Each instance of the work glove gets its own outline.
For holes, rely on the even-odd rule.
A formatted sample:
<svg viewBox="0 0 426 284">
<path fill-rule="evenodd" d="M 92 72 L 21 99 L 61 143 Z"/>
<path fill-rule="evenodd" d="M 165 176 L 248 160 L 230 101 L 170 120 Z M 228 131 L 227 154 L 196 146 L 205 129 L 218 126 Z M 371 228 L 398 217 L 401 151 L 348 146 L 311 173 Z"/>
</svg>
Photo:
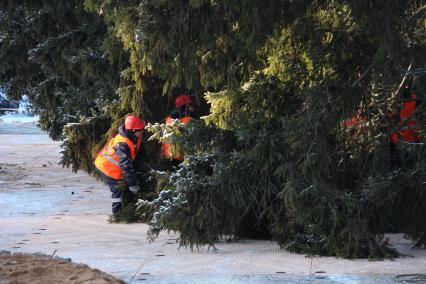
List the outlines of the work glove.
<svg viewBox="0 0 426 284">
<path fill-rule="evenodd" d="M 140 190 L 140 186 L 138 185 L 132 185 L 134 186 L 129 186 L 129 191 L 130 191 L 135 194 L 137 194 Z"/>
</svg>

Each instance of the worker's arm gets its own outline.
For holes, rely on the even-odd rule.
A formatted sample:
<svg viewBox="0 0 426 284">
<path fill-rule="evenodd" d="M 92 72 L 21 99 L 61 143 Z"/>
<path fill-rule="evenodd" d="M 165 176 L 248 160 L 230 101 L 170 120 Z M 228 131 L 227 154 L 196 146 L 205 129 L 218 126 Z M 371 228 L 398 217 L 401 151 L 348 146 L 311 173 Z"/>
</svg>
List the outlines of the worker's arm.
<svg viewBox="0 0 426 284">
<path fill-rule="evenodd" d="M 129 186 L 129 187 L 134 186 L 138 186 L 138 183 L 135 172 L 132 159 L 131 160 L 130 150 L 127 144 L 125 143 L 118 143 L 114 148 L 119 158 L 119 163 L 120 167 Z"/>
</svg>

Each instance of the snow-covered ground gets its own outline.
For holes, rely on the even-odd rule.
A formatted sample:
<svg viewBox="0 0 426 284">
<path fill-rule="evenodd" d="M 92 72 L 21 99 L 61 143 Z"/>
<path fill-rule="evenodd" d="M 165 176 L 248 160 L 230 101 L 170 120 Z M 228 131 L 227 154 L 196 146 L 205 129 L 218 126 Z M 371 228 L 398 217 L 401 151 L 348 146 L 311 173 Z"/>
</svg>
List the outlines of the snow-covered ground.
<svg viewBox="0 0 426 284">
<path fill-rule="evenodd" d="M 40 117 L 34 116 L 22 113 L 7 113 L 0 116 L 0 134 L 43 134 L 44 132 L 36 126 Z"/>
<path fill-rule="evenodd" d="M 24 95 L 19 103 L 19 105 L 16 111 L 0 112 L 0 134 L 40 134 L 44 133 L 36 126 L 40 118 L 36 115 L 31 115 L 31 105 L 27 96 Z M 0 90 L 0 99 L 7 100 L 6 95 Z"/>
<path fill-rule="evenodd" d="M 28 123 L 35 124 L 38 122 L 39 118 L 38 116 L 34 116 L 26 114 L 20 113 L 7 113 L 5 114 L 0 116 L 0 123 L 3 124 L 8 124 L 12 123 L 19 124 L 19 123 L 28 124 Z"/>
</svg>

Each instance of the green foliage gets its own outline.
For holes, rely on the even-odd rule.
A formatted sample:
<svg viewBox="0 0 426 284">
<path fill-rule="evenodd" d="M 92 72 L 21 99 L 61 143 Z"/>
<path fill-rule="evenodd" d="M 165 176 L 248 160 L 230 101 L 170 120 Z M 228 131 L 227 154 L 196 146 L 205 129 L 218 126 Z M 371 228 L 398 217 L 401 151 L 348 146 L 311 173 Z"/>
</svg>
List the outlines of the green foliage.
<svg viewBox="0 0 426 284">
<path fill-rule="evenodd" d="M 253 236 L 271 236 L 288 249 L 300 252 L 349 257 L 383 257 L 396 256 L 395 252 L 387 248 L 379 229 L 369 224 L 368 199 L 345 191 L 329 190 L 334 186 L 331 177 L 335 172 L 332 159 L 322 148 L 327 141 L 322 141 L 320 137 L 328 132 L 321 132 L 322 119 L 326 120 L 324 113 L 317 112 L 311 121 L 299 121 L 301 102 L 289 92 L 287 97 L 278 80 L 261 76 L 253 79 L 239 91 L 208 95 L 216 111 L 206 119 L 211 122 L 221 121 L 218 117 L 226 113 L 226 108 L 242 110 L 229 115 L 226 125 L 236 136 L 232 148 L 221 147 L 205 148 L 198 152 L 221 153 L 208 156 L 190 156 L 181 167 L 170 179 L 170 184 L 164 184 L 159 198 L 152 203 L 150 209 L 155 211 L 151 224 L 151 234 L 156 235 L 161 229 L 174 230 L 181 232 L 180 244 L 189 246 L 207 244 L 212 245 L 220 237 L 238 238 L 247 236 L 247 229 L 258 233 Z M 211 136 L 190 135 L 203 132 L 191 130 L 183 133 L 172 141 L 181 145 L 183 141 L 191 141 L 192 154 L 196 153 L 197 145 L 202 141 L 221 141 L 211 137 L 223 131 L 205 126 L 200 121 L 197 127 L 208 131 Z M 260 131 L 257 122 L 261 122 L 263 126 Z M 155 132 L 157 136 L 161 138 L 161 133 Z M 321 186 L 324 190 L 314 190 Z M 230 214 L 233 218 L 223 218 Z M 297 155 L 293 153 L 306 153 Z"/>
<path fill-rule="evenodd" d="M 424 246 L 424 223 L 421 219 L 424 207 L 422 191 L 422 182 L 410 173 L 422 168 L 421 155 L 414 158 L 404 157 L 405 165 L 394 174 L 395 168 L 390 159 L 389 134 L 396 128 L 389 114 L 397 111 L 396 106 L 401 103 L 401 87 L 405 84 L 404 73 L 410 64 L 420 67 L 425 58 L 425 42 L 418 32 L 424 31 L 424 8 L 416 1 L 341 2 L 331 1 L 302 1 L 294 5 L 280 1 L 273 12 L 264 10 L 273 24 L 261 27 L 263 36 L 256 36 L 257 21 L 245 22 L 246 6 L 197 1 L 177 6 L 172 1 L 144 4 L 146 19 L 140 26 L 148 37 L 139 41 L 147 60 L 154 58 L 155 63 L 148 61 L 146 66 L 168 81 L 178 77 L 194 64 L 198 66 L 200 84 L 206 88 L 227 89 L 219 92 L 207 92 L 206 99 L 211 105 L 210 113 L 205 119 L 207 126 L 200 122 L 197 127 L 177 128 L 173 135 L 153 128 L 155 138 L 172 142 L 189 157 L 182 166 L 184 170 L 172 175 L 171 182 L 160 186 L 164 190 L 151 208 L 156 210 L 151 224 L 154 235 L 162 229 L 177 230 L 182 233 L 181 245 L 211 244 L 223 235 L 243 237 L 242 227 L 261 223 L 265 238 L 268 232 L 283 246 L 295 251 L 355 258 L 360 257 L 389 257 L 397 254 L 388 248 L 382 235 L 393 226 L 401 229 Z M 241 201 L 234 208 L 232 220 L 223 219 L 211 206 L 220 196 L 197 197 L 202 173 L 192 162 L 211 154 L 212 164 L 223 165 L 218 172 L 214 166 L 207 176 L 216 194 L 216 183 L 226 188 L 226 194 L 230 199 Z M 200 34 L 198 29 L 183 20 L 201 7 L 211 14 L 194 21 L 209 32 Z M 229 71 L 234 67 L 232 59 L 242 58 L 240 77 Z M 232 142 L 230 148 L 219 138 L 218 133 L 226 133 Z M 406 197 L 400 188 L 402 184 L 414 184 Z M 160 15 L 173 19 L 173 11 L 181 18 L 165 23 L 160 20 Z M 349 128 L 345 121 L 356 116 L 358 125 Z M 218 24 L 218 33 L 207 24 L 212 18 Z M 224 7 L 226 12 L 216 15 L 212 10 Z M 189 29 L 191 41 L 181 45 Z M 187 182 L 193 173 L 197 182 Z M 182 178 L 186 183 L 176 184 L 177 177 Z M 411 210 L 402 204 L 416 204 Z M 408 223 L 408 216 L 419 216 L 412 221 Z M 203 218 L 195 214 L 199 210 L 204 213 Z M 422 153 L 419 146 L 412 153 Z M 400 149 L 399 154 L 407 153 L 407 149 Z M 416 117 L 421 117 L 422 112 L 420 107 Z M 416 88 L 423 88 L 421 81 Z M 200 62 L 196 54 L 202 55 Z"/>
<path fill-rule="evenodd" d="M 63 126 L 68 123 L 76 123 L 85 118 L 98 115 L 100 108 L 99 103 L 106 100 L 110 101 L 117 97 L 116 90 L 120 83 L 120 72 L 128 61 L 123 50 L 119 52 L 121 57 L 106 57 L 103 48 L 103 42 L 111 38 L 102 19 L 83 10 L 82 1 L 59 1 L 54 6 L 44 1 L 3 1 L 0 7 L 3 12 L 2 23 L 2 44 L 0 50 L 1 62 L 7 62 L 0 71 L 1 83 L 8 95 L 17 98 L 24 94 L 28 95 L 36 113 L 40 115 L 40 126 L 55 140 L 63 139 Z M 108 44 L 119 46 L 119 42 Z M 111 51 L 106 54 L 110 55 L 115 51 Z"/>
<path fill-rule="evenodd" d="M 236 236 L 240 229 L 243 218 L 246 214 L 245 210 L 250 205 L 242 192 L 244 188 L 243 186 L 240 192 L 229 191 L 230 180 L 227 184 L 220 183 L 223 179 L 222 173 L 226 172 L 225 168 L 228 161 L 228 157 L 220 157 L 213 155 L 189 156 L 184 164 L 180 166 L 178 171 L 170 176 L 170 184 L 161 191 L 158 198 L 151 203 L 151 207 L 155 211 L 151 220 L 149 236 L 155 238 L 162 229 L 180 231 L 180 245 L 193 247 L 208 244 L 214 247 L 214 243 L 221 236 L 231 237 Z M 251 230 L 255 230 L 256 224 L 250 224 Z"/>
<path fill-rule="evenodd" d="M 80 169 L 84 170 L 90 173 L 94 170 L 93 158 L 98 154 L 91 151 L 98 148 L 95 146 L 99 143 L 99 139 L 106 131 L 109 127 L 111 121 L 106 117 L 100 117 L 82 120 L 78 123 L 68 124 L 64 127 L 64 133 L 67 138 L 62 146 L 64 150 L 62 151 L 61 164 L 68 167 L 72 166 L 72 170 L 75 172 Z M 102 140 L 106 143 L 106 138 Z"/>
<path fill-rule="evenodd" d="M 372 214 L 382 212 L 389 212 L 389 220 L 385 220 L 396 229 L 403 232 L 415 241 L 415 247 L 422 248 L 426 248 L 426 236 L 425 229 L 426 223 L 423 217 L 426 212 L 425 204 L 426 200 L 424 179 L 425 175 L 425 166 L 423 162 L 425 158 L 425 144 L 401 144 L 399 149 L 401 154 L 401 167 L 386 176 L 386 185 L 379 191 L 377 191 L 374 197 L 375 207 L 377 211 Z M 373 219 L 375 223 L 381 221 Z"/>
<path fill-rule="evenodd" d="M 128 1 L 87 0 L 83 1 L 60 1 L 55 6 L 43 1 L 2 2 L 0 59 L 7 63 L 0 67 L 0 81 L 11 97 L 28 93 L 40 114 L 42 126 L 55 138 L 62 138 L 62 127 L 68 123 L 79 123 L 67 126 L 63 164 L 90 171 L 90 160 L 98 148 L 111 136 L 126 114 L 132 112 L 153 123 L 147 129 L 153 134 L 152 140 L 172 143 L 176 151 L 183 151 L 186 159 L 176 172 L 170 171 L 157 177 L 146 178 L 147 168 L 159 168 L 159 143 L 144 138 L 145 153 L 137 159 L 141 183 L 147 183 L 143 199 L 127 218 L 149 219 L 153 238 L 162 230 L 175 230 L 181 233 L 181 246 L 213 245 L 219 237 L 237 238 L 247 236 L 273 238 L 283 247 L 302 253 L 333 255 L 351 258 L 396 256 L 395 252 L 389 249 L 383 236 L 388 230 L 400 230 L 415 241 L 418 247 L 426 247 L 424 179 L 426 164 L 423 134 L 421 143 L 414 145 L 398 144 L 396 153 L 389 146 L 389 135 L 398 127 L 393 114 L 398 113 L 404 91 L 411 77 L 415 77 L 414 90 L 425 100 L 426 27 L 424 2 L 415 0 L 345 1 L 330 0 L 322 1 L 210 1 L 200 0 L 178 1 Z M 210 104 L 210 111 L 203 119 L 169 126 L 154 123 L 163 120 L 174 96 L 183 90 L 200 95 Z M 414 113 L 421 129 L 425 126 L 424 103 Z M 355 118 L 356 123 L 351 126 L 348 121 Z"/>
<path fill-rule="evenodd" d="M 151 74 L 165 80 L 163 87 L 163 92 L 168 93 L 175 87 L 183 87 L 197 91 L 206 88 L 220 88 L 225 85 L 238 85 L 241 80 L 248 77 L 258 64 L 259 60 L 256 55 L 257 48 L 262 44 L 270 31 L 284 19 L 285 8 L 290 5 L 285 1 L 233 1 L 145 1 L 141 2 L 115 1 L 105 1 L 85 0 L 86 7 L 91 10 L 103 15 L 114 27 L 117 34 L 130 54 L 132 67 L 128 70 L 138 86 L 140 78 L 147 74 Z"/>
<path fill-rule="evenodd" d="M 387 243 L 376 224 L 370 224 L 370 200 L 364 196 L 327 189 L 322 189 L 313 185 L 303 190 L 296 188 L 291 184 L 287 184 L 286 188 L 279 194 L 282 201 L 275 220 L 274 233 L 280 244 L 290 250 L 309 254 L 332 255 L 348 258 L 354 258 L 367 257 L 372 258 L 395 257 L 399 253 L 387 247 Z"/>
</svg>

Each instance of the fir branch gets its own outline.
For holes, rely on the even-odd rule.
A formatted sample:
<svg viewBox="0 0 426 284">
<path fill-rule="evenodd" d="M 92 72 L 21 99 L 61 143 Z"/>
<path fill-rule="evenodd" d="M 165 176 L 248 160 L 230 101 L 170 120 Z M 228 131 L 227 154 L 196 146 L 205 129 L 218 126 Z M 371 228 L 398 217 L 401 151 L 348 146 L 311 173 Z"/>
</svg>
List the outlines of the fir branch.
<svg viewBox="0 0 426 284">
<path fill-rule="evenodd" d="M 359 82 L 364 79 L 364 78 L 379 62 L 379 60 L 374 60 L 370 65 L 360 76 L 357 80 L 350 85 L 350 88 L 353 88 L 358 85 Z"/>
<path fill-rule="evenodd" d="M 416 10 L 412 16 L 408 19 L 407 25 L 408 27 L 412 27 L 414 23 L 415 22 L 425 15 L 426 9 L 426 5 L 424 5 L 424 6 Z"/>
</svg>

